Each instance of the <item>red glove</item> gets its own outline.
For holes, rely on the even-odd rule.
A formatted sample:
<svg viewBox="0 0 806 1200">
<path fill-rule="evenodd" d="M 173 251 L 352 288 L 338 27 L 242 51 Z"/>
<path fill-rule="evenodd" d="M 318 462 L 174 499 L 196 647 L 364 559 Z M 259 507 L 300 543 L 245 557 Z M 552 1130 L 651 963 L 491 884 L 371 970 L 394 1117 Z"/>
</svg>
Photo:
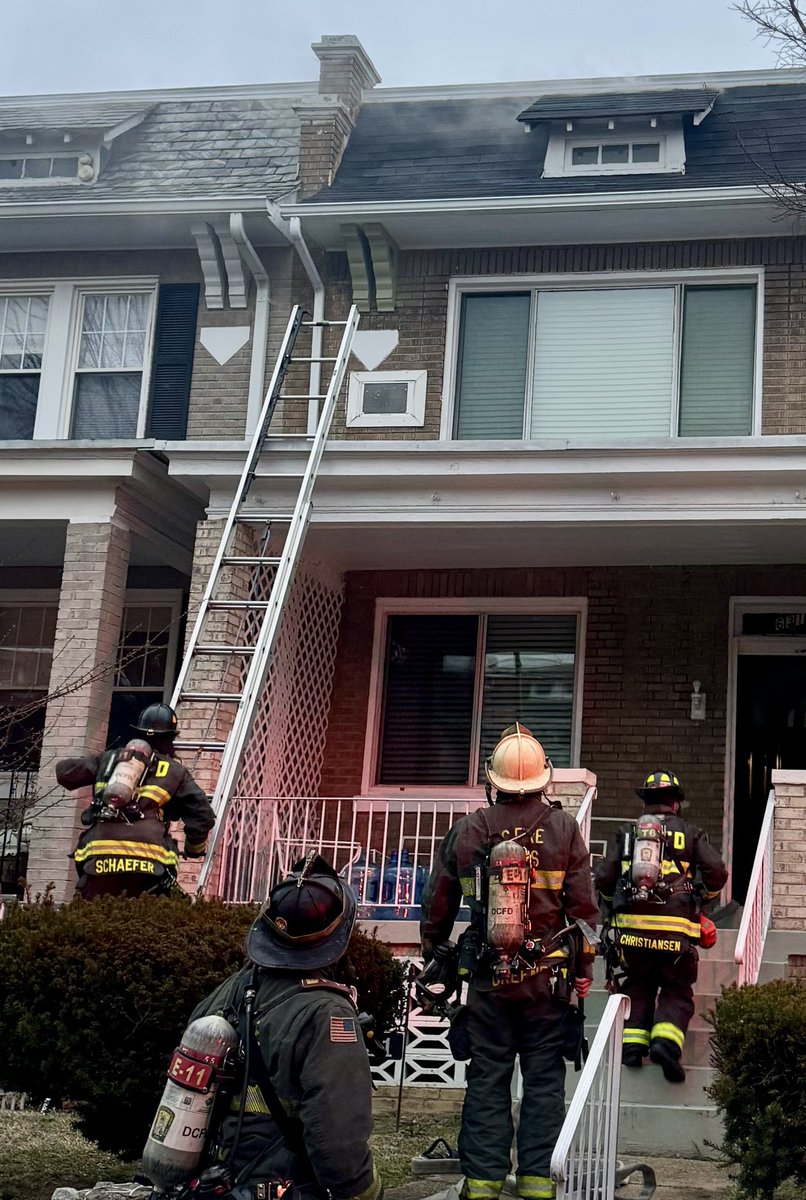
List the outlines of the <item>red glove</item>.
<svg viewBox="0 0 806 1200">
<path fill-rule="evenodd" d="M 587 978 L 574 978 L 574 988 L 578 996 L 583 1000 L 589 993 L 592 986 L 592 980 Z"/>
</svg>

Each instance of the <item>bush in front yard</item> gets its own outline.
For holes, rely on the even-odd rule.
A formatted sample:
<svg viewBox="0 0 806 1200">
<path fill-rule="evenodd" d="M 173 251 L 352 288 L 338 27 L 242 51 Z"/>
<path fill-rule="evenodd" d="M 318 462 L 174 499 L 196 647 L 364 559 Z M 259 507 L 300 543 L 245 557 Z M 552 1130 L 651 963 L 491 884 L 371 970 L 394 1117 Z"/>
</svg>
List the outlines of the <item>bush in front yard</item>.
<svg viewBox="0 0 806 1200">
<path fill-rule="evenodd" d="M 730 1162 L 736 1165 L 740 1194 L 746 1197 L 771 1197 L 780 1185 L 782 1197 L 806 1194 L 806 985 L 794 980 L 778 980 L 759 986 L 727 989 L 718 1001 L 712 1019 L 713 1030 L 713 1063 L 716 1073 L 710 1092 L 723 1118 L 725 1133 L 722 1149 Z"/>
<path fill-rule="evenodd" d="M 76 902 L 60 909 L 44 906 L 12 909 L 0 928 L 0 1087 L 29 1093 L 35 1101 L 74 1102 L 81 1131 L 107 1150 L 132 1157 L 141 1151 L 163 1084 L 168 1061 L 195 1005 L 243 962 L 244 935 L 256 912 L 252 907 L 144 898 Z M 384 1021 L 399 1002 L 402 972 L 385 945 L 357 932 L 353 936 L 345 969 L 357 978 L 360 1005 Z"/>
</svg>

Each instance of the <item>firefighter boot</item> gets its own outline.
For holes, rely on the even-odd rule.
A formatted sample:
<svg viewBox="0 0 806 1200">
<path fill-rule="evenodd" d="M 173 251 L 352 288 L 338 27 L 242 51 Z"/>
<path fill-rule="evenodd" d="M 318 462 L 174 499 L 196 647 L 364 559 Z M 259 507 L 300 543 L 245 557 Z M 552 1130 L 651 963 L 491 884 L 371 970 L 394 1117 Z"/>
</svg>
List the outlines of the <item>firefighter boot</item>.
<svg viewBox="0 0 806 1200">
<path fill-rule="evenodd" d="M 624 1045 L 622 1051 L 622 1064 L 629 1068 L 640 1068 L 643 1064 L 643 1060 L 646 1050 L 642 1047 L 638 1045 Z"/>
<path fill-rule="evenodd" d="M 655 1063 L 661 1066 L 664 1076 L 668 1082 L 681 1083 L 686 1080 L 686 1073 L 680 1062 L 681 1054 L 680 1048 L 665 1038 L 656 1038 L 651 1042 L 650 1051 L 650 1059 Z"/>
</svg>

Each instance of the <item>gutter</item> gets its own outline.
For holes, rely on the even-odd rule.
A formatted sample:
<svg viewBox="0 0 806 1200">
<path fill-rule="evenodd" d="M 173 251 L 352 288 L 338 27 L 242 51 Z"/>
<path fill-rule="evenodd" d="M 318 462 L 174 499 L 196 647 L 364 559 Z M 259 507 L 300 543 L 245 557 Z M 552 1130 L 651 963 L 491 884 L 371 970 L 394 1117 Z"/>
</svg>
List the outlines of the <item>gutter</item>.
<svg viewBox="0 0 806 1200">
<path fill-rule="evenodd" d="M 256 283 L 255 314 L 253 328 L 246 424 L 246 435 L 254 431 L 263 404 L 266 360 L 271 300 L 270 293 L 270 277 L 245 231 L 243 213 L 232 212 L 229 219 L 230 233 L 250 271 Z"/>
<path fill-rule="evenodd" d="M 269 220 L 296 250 L 313 289 L 313 300 L 311 352 L 311 358 L 321 358 L 325 307 L 325 287 L 303 235 L 300 218 L 294 215 L 286 222 L 277 204 L 267 199 L 266 209 Z M 321 386 L 321 362 L 310 362 L 307 432 L 309 436 L 315 435 L 319 422 Z"/>
<path fill-rule="evenodd" d="M 420 215 L 463 212 L 498 213 L 515 212 L 592 211 L 614 208 L 675 205 L 692 207 L 716 204 L 751 202 L 771 202 L 760 184 L 730 188 L 700 188 L 639 192 L 590 193 L 541 196 L 463 198 L 459 197 L 419 200 L 405 199 L 368 202 L 342 201 L 314 203 L 289 203 L 275 206 L 282 217 L 290 220 L 296 217 L 308 219 L 318 215 L 326 217 L 365 219 L 394 215 Z"/>
</svg>

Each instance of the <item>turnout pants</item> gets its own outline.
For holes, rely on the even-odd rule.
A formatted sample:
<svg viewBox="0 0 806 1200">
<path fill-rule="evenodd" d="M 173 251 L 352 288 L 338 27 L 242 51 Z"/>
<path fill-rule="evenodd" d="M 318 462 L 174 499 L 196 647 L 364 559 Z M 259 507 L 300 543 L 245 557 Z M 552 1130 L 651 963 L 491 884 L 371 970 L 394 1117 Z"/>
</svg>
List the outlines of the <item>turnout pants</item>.
<svg viewBox="0 0 806 1200">
<path fill-rule="evenodd" d="M 672 1048 L 678 1058 L 681 1054 L 687 1029 L 694 1012 L 693 986 L 698 975 L 698 954 L 693 948 L 680 955 L 625 948 L 623 957 L 627 975 L 621 991 L 631 999 L 631 1010 L 623 1037 L 624 1046 L 640 1047 L 644 1054 L 648 1053 L 652 1041 L 661 1040 Z"/>
<path fill-rule="evenodd" d="M 468 1032 L 471 1054 L 459 1141 L 459 1157 L 466 1180 L 463 1193 L 468 1200 L 491 1200 L 499 1195 L 511 1166 L 512 1129 L 511 1086 L 516 1055 L 520 1055 L 523 1093 L 517 1141 L 518 1171 L 518 1195 L 529 1200 L 550 1200 L 556 1193 L 550 1178 L 550 1159 L 564 1119 L 565 1064 L 562 1053 L 564 1016 L 567 1005 L 550 997 L 547 972 L 506 988 L 480 992 L 473 987 L 468 998 Z"/>
</svg>

